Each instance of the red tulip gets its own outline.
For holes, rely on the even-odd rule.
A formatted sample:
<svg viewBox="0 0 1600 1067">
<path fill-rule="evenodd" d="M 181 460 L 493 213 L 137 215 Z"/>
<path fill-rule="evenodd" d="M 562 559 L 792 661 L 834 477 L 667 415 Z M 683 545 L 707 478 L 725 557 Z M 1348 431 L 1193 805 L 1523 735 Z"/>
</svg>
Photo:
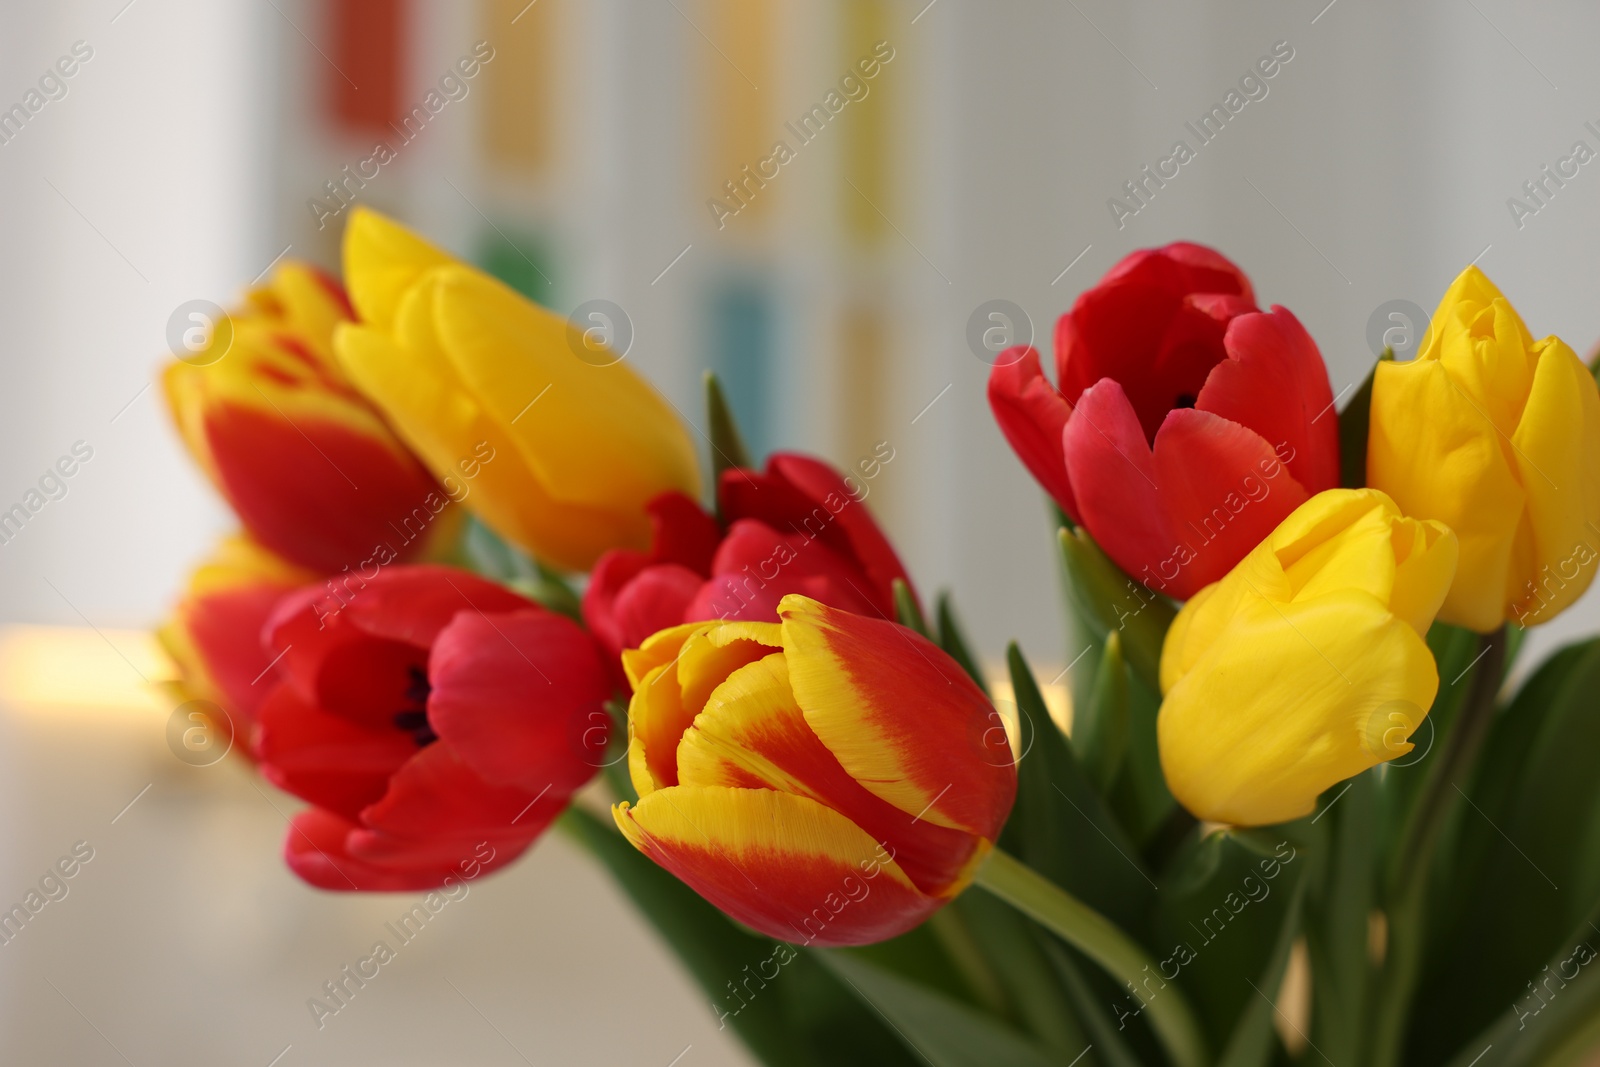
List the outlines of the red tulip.
<svg viewBox="0 0 1600 1067">
<path fill-rule="evenodd" d="M 600 557 L 583 598 L 583 618 L 614 659 L 626 648 L 638 647 L 652 633 L 687 622 L 710 620 L 773 621 L 783 596 L 797 592 L 831 607 L 873 617 L 895 618 L 893 581 L 910 581 L 892 546 L 863 504 L 862 482 L 852 484 L 826 463 L 800 454 L 773 454 L 764 472 L 736 468 L 723 471 L 719 488 L 723 526 L 687 497 L 676 493 L 661 494 L 649 506 L 654 528 L 651 551 L 615 550 Z"/>
<path fill-rule="evenodd" d="M 289 866 L 306 882 L 331 890 L 399 890 L 439 887 L 487 843 L 493 852 L 485 870 L 514 860 L 550 823 L 599 766 L 607 732 L 601 703 L 611 691 L 599 650 L 577 624 L 483 578 L 445 566 L 391 566 L 329 605 L 327 588 L 315 585 L 286 596 L 266 626 L 266 639 L 277 660 L 278 681 L 261 706 L 255 753 L 267 779 L 314 805 L 295 817 L 285 845 Z"/>
<path fill-rule="evenodd" d="M 1317 492 L 1338 486 L 1339 470 L 1337 421 L 1327 372 L 1315 343 L 1288 309 L 1257 310 L 1250 281 L 1236 266 L 1210 248 L 1183 242 L 1128 255 L 1057 323 L 1057 386 L 1045 379 L 1036 350 L 1021 347 L 1001 354 L 989 382 L 990 405 L 1006 438 L 1035 477 L 1073 520 L 1081 524 L 1123 569 L 1152 588 L 1183 600 L 1224 575 L 1296 507 Z"/>
</svg>

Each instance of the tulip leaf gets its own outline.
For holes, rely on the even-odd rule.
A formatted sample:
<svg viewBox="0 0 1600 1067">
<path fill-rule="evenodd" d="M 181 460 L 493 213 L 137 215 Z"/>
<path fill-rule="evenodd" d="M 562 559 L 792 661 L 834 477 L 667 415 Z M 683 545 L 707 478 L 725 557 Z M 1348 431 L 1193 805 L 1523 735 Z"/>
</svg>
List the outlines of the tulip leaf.
<svg viewBox="0 0 1600 1067">
<path fill-rule="evenodd" d="M 1280 1045 L 1273 1022 L 1278 1009 L 1276 1003 L 1290 960 L 1294 944 L 1299 936 L 1309 878 L 1301 878 L 1289 891 L 1290 900 L 1269 957 L 1259 977 L 1249 982 L 1251 993 L 1224 1050 L 1216 1062 L 1216 1067 L 1267 1067 Z"/>
<path fill-rule="evenodd" d="M 1144 867 L 1135 848 L 1076 759 L 1071 746 L 1051 718 L 1036 681 L 1015 642 L 1008 649 L 1008 661 L 1017 705 L 1021 752 L 1017 801 L 1001 838 L 1001 847 L 1123 928 L 1137 928 L 1145 918 L 1156 884 Z"/>
<path fill-rule="evenodd" d="M 1340 485 L 1344 488 L 1363 488 L 1366 484 L 1366 463 L 1371 401 L 1376 369 L 1376 363 L 1345 407 L 1338 415 L 1339 444 L 1341 465 Z M 1393 358 L 1392 350 L 1386 348 L 1379 361 Z"/>
<path fill-rule="evenodd" d="M 937 630 L 937 642 L 944 651 L 951 655 L 981 689 L 988 693 L 988 685 L 969 646 L 955 614 L 950 595 L 946 592 L 941 592 L 938 597 L 936 614 Z"/>
<path fill-rule="evenodd" d="M 907 1067 L 917 1063 L 867 1004 L 818 962 L 818 954 L 796 949 L 740 928 L 686 885 L 639 852 L 612 827 L 579 805 L 572 805 L 558 823 L 601 862 L 672 949 L 709 998 L 714 1016 L 734 1031 L 760 1061 L 770 1067 L 830 1067 L 884 1063 Z M 768 966 L 779 969 L 775 978 L 763 974 Z"/>
<path fill-rule="evenodd" d="M 1592 1054 L 1600 1044 L 1600 905 L 1568 934 L 1508 1008 L 1496 1015 L 1489 1026 L 1462 1043 L 1448 1067 L 1542 1067 L 1592 1062 Z"/>
<path fill-rule="evenodd" d="M 1111 804 L 1129 833 L 1145 852 L 1153 867 L 1159 869 L 1158 857 L 1162 857 L 1194 827 L 1195 819 L 1177 804 L 1166 784 L 1160 761 L 1157 724 L 1161 700 L 1135 675 L 1131 675 L 1128 686 L 1129 708 L 1128 742 L 1122 770 L 1113 784 Z"/>
<path fill-rule="evenodd" d="M 1039 942 L 1055 938 L 1008 904 L 986 892 L 963 893 L 946 911 L 959 913 L 994 963 L 994 970 L 1017 1020 L 1042 1044 L 1057 1051 L 1076 1054 L 1087 1044 L 1073 1007 Z"/>
<path fill-rule="evenodd" d="M 892 581 L 892 589 L 898 623 L 914 631 L 924 637 L 930 637 L 930 632 L 926 621 L 908 583 L 903 579 L 895 577 Z"/>
<path fill-rule="evenodd" d="M 1164 874 L 1161 892 L 1157 896 L 1152 939 L 1158 964 L 1148 993 L 1158 997 L 1163 980 L 1180 984 L 1193 998 L 1212 1047 L 1227 1047 L 1240 1020 L 1247 1019 L 1261 997 L 1252 984 L 1269 997 L 1277 992 L 1260 985 L 1275 960 L 1285 927 L 1298 905 L 1299 884 L 1308 876 L 1313 856 L 1311 849 L 1290 839 L 1300 837 L 1299 829 L 1285 827 L 1272 856 L 1263 857 L 1228 833 L 1214 833 L 1191 843 Z M 1242 1038 L 1241 1052 L 1254 1049 L 1253 1039 Z"/>
<path fill-rule="evenodd" d="M 1090 779 L 1103 796 L 1109 796 L 1111 787 L 1121 767 L 1128 745 L 1130 710 L 1129 686 L 1118 633 L 1112 632 L 1107 637 L 1089 701 L 1074 708 L 1072 745 Z"/>
<path fill-rule="evenodd" d="M 1540 978 L 1540 969 L 1600 898 L 1600 875 L 1592 854 L 1600 845 L 1600 778 L 1594 771 L 1595 752 L 1600 752 L 1600 715 L 1595 715 L 1595 693 L 1600 690 L 1600 640 L 1589 640 L 1556 653 L 1528 681 L 1493 726 L 1477 776 L 1472 781 L 1453 783 L 1459 823 L 1453 878 L 1438 880 L 1435 896 L 1442 911 L 1463 885 L 1472 887 L 1446 927 L 1435 931 L 1413 1014 L 1412 1041 L 1449 1051 L 1527 992 L 1527 983 Z"/>
<path fill-rule="evenodd" d="M 1062 1061 L 1041 1046 L 996 1019 L 907 978 L 874 965 L 845 950 L 815 952 L 815 958 L 856 992 L 862 1002 L 881 1014 L 911 1053 L 930 1067 L 1052 1067 Z"/>
<path fill-rule="evenodd" d="M 724 470 L 736 468 L 752 468 L 754 465 L 717 376 L 708 370 L 704 376 L 706 394 L 711 454 L 713 500 L 719 502 L 717 510 L 720 517 L 720 495 L 719 488 Z"/>
<path fill-rule="evenodd" d="M 1378 855 L 1374 829 L 1378 816 L 1377 781 L 1380 771 L 1376 767 L 1358 776 L 1333 796 L 1316 817 L 1330 824 L 1331 849 L 1326 874 L 1312 884 L 1307 903 L 1307 943 L 1313 970 L 1312 992 L 1314 999 L 1311 1041 L 1334 1062 L 1355 1063 L 1361 1059 L 1362 1041 L 1367 1032 L 1365 1015 L 1372 970 L 1368 956 L 1370 915 L 1374 907 Z"/>
<path fill-rule="evenodd" d="M 1067 580 L 1067 590 L 1074 610 L 1096 640 L 1103 641 L 1110 632 L 1120 633 L 1123 657 L 1152 692 L 1159 692 L 1159 667 L 1162 643 L 1176 612 L 1169 600 L 1129 577 L 1095 543 L 1081 526 L 1074 530 L 1061 529 L 1059 539 Z"/>
<path fill-rule="evenodd" d="M 1153 1037 L 1142 1028 L 1127 1029 L 1125 1018 L 1116 1028 L 1106 1006 L 1116 1006 L 1118 997 L 1126 997 L 1126 993 L 1096 966 L 1085 967 L 1083 959 L 1073 950 L 1040 928 L 1045 937 L 1040 943 L 1085 1026 L 1087 1040 L 1092 1042 L 1094 1054 L 1105 1067 L 1137 1067 L 1160 1057 Z"/>
</svg>

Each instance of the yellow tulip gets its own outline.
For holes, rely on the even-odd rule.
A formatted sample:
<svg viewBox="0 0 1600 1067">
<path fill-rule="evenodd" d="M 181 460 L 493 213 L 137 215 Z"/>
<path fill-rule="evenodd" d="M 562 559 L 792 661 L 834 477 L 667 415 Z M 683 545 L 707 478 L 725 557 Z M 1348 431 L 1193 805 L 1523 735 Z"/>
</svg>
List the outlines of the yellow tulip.
<svg viewBox="0 0 1600 1067">
<path fill-rule="evenodd" d="M 1158 718 L 1160 757 L 1169 789 L 1190 812 L 1203 819 L 1241 825 L 1266 825 L 1309 815 L 1324 789 L 1412 749 L 1408 738 L 1425 717 L 1438 688 L 1437 667 L 1424 639 L 1456 571 L 1457 539 L 1443 523 L 1404 517 L 1388 495 L 1373 489 L 1324 491 L 1300 506 L 1224 578 L 1200 591 L 1180 612 L 1165 639 L 1160 670 L 1164 699 Z"/>
<path fill-rule="evenodd" d="M 451 473 L 485 441 L 497 457 L 483 466 L 465 505 L 503 537 L 551 565 L 585 571 L 608 548 L 648 546 L 650 531 L 646 503 L 666 490 L 698 495 L 699 477 L 693 445 L 672 407 L 625 364 L 592 357 L 593 343 L 580 359 L 572 325 L 489 276 L 448 256 L 377 212 L 356 209 L 344 237 L 344 275 L 361 323 L 341 325 L 334 341 L 342 365 L 361 390 L 379 406 L 402 437 L 437 475 Z"/>
<path fill-rule="evenodd" d="M 1593 580 L 1600 551 L 1600 389 L 1571 347 L 1552 335 L 1536 343 L 1514 308 L 1480 270 L 1469 266 L 1449 288 L 1433 317 L 1429 343 L 1413 362 L 1379 364 L 1372 391 L 1367 483 L 1390 494 L 1406 514 L 1448 523 L 1460 539 L 1461 565 L 1439 619 L 1481 632 L 1493 631 L 1509 618 L 1525 626 L 1548 621 L 1576 600 Z"/>
</svg>

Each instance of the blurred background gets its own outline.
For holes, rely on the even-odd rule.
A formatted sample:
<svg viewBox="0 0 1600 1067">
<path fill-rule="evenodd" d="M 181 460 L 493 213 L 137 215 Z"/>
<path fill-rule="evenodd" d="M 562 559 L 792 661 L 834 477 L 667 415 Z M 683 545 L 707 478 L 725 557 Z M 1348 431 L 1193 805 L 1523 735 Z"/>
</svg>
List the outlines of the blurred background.
<svg viewBox="0 0 1600 1067">
<path fill-rule="evenodd" d="M 155 686 L 166 670 L 148 637 L 187 573 L 231 521 L 180 449 L 153 385 L 176 309 L 197 298 L 228 305 L 286 255 L 333 266 L 349 204 L 381 208 L 559 312 L 598 307 L 633 363 L 702 429 L 701 371 L 719 372 L 755 449 L 807 448 L 846 468 L 886 444 L 893 454 L 869 498 L 924 589 L 950 588 L 979 649 L 992 658 L 1015 636 L 1047 677 L 1072 659 L 1058 604 L 1046 504 L 989 419 L 983 387 L 997 341 L 1050 343 L 1056 316 L 1128 251 L 1185 237 L 1217 246 L 1252 274 L 1261 302 L 1290 306 L 1319 342 L 1341 399 L 1365 375 L 1396 300 L 1430 309 L 1458 270 L 1476 261 L 1514 300 L 1537 337 L 1556 332 L 1583 353 L 1600 334 L 1600 174 L 1587 167 L 1535 199 L 1523 188 L 1582 141 L 1600 150 L 1600 8 L 1529 0 L 1279 0 L 1225 4 L 1052 0 L 62 0 L 0 8 L 0 315 L 5 341 L 0 408 L 0 511 L 20 501 L 80 441 L 93 455 L 0 551 L 0 904 L 20 900 L 54 861 L 84 841 L 94 857 L 19 937 L 0 946 L 0 1062 L 96 1064 L 734 1064 L 747 1062 L 702 999 L 596 869 L 554 837 L 510 871 L 480 884 L 320 1030 L 304 1002 L 362 954 L 409 899 L 320 895 L 291 878 L 276 854 L 292 801 L 227 762 L 199 769 L 172 758 L 164 734 L 172 703 Z M 1275 49 L 1282 66 L 1176 176 L 1129 189 L 1257 64 Z M 1541 652 L 1600 621 L 1595 591 L 1534 641 Z"/>
</svg>

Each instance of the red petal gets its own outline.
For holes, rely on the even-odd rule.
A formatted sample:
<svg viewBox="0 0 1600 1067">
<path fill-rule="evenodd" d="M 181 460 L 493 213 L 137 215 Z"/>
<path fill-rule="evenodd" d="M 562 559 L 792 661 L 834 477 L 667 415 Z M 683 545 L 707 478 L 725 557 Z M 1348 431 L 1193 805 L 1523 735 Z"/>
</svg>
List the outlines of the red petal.
<svg viewBox="0 0 1600 1067">
<path fill-rule="evenodd" d="M 294 873 L 313 886 L 324 890 L 382 892 L 421 891 L 467 882 L 516 859 L 527 846 L 526 840 L 518 847 L 469 841 L 450 842 L 444 853 L 428 844 L 392 847 L 369 859 L 360 854 L 361 841 L 372 836 L 351 822 L 328 811 L 313 809 L 296 814 L 285 839 L 285 859 Z"/>
<path fill-rule="evenodd" d="M 1070 414 L 1070 405 L 1043 375 L 1037 350 L 1029 347 L 1002 353 L 991 372 L 988 385 L 988 399 L 996 421 L 1011 447 L 1041 486 L 1075 522 L 1079 520 L 1072 484 L 1067 472 L 1061 447 L 1061 434 Z"/>
<path fill-rule="evenodd" d="M 430 475 L 395 442 L 374 440 L 335 422 L 299 414 L 292 423 L 284 416 L 247 405 L 219 404 L 205 416 L 205 433 L 222 491 L 251 533 L 268 548 L 299 564 L 328 574 L 359 565 L 383 545 L 404 556 L 424 544 L 420 533 L 431 528 L 448 499 Z M 419 515 L 411 541 L 391 524 Z"/>
<path fill-rule="evenodd" d="M 262 705 L 254 750 L 264 776 L 275 785 L 314 804 L 351 818 L 386 792 L 390 776 L 418 752 L 411 738 L 397 729 L 372 730 L 304 702 L 290 687 L 279 683 Z"/>
<path fill-rule="evenodd" d="M 537 821 L 525 832 L 524 821 L 531 817 L 542 818 L 552 804 L 558 812 L 571 794 L 553 785 L 531 791 L 513 786 L 493 785 L 478 776 L 446 740 L 440 740 L 416 752 L 391 778 L 385 795 L 360 813 L 362 827 L 398 839 L 413 841 L 514 836 L 524 832 L 538 833 Z"/>
<path fill-rule="evenodd" d="M 646 506 L 652 522 L 651 556 L 655 561 L 676 563 L 703 575 L 709 573 L 710 563 L 722 534 L 715 520 L 690 498 L 675 491 L 661 494 Z"/>
<path fill-rule="evenodd" d="M 615 654 L 626 648 L 637 648 L 651 634 L 687 621 L 689 605 L 704 582 L 703 576 L 685 567 L 674 564 L 661 564 L 647 568 L 617 596 L 614 612 L 614 622 L 619 638 Z"/>
<path fill-rule="evenodd" d="M 789 592 L 819 593 L 818 599 L 845 610 L 876 616 L 894 611 L 891 592 L 888 603 L 869 598 L 875 587 L 867 575 L 821 543 L 798 533 L 787 537 L 757 519 L 742 519 L 734 522 L 713 563 L 714 578 L 699 587 L 685 614 L 685 621 L 708 619 L 776 621 L 778 602 Z"/>
<path fill-rule="evenodd" d="M 1256 432 L 1208 412 L 1189 409 L 1171 411 L 1157 435 L 1153 451 L 1145 444 L 1130 407 L 1115 382 L 1104 382 L 1085 393 L 1065 434 L 1068 464 L 1078 488 L 1086 526 L 1097 542 L 1131 577 L 1179 599 L 1185 599 L 1225 574 L 1309 495 Z"/>
<path fill-rule="evenodd" d="M 1255 430 L 1284 457 L 1295 478 L 1313 494 L 1339 485 L 1338 420 L 1326 366 L 1314 341 L 1289 310 L 1275 305 L 1270 312 L 1241 315 L 1229 325 L 1224 343 L 1229 358 L 1215 365 L 1195 406 Z"/>
<path fill-rule="evenodd" d="M 535 792 L 550 787 L 558 794 L 570 793 L 587 781 L 604 761 L 612 721 L 601 705 L 612 690 L 595 641 L 571 620 L 541 608 L 506 614 L 462 613 L 437 637 L 427 672 L 432 688 L 427 707 L 430 725 L 476 773 L 492 782 L 517 785 Z"/>
<path fill-rule="evenodd" d="M 192 599 L 182 621 L 204 664 L 205 671 L 226 699 L 228 712 L 243 717 L 242 725 L 253 720 L 261 703 L 277 680 L 266 673 L 273 655 L 263 650 L 262 629 L 286 591 L 278 586 L 255 585 L 219 590 Z"/>
</svg>

